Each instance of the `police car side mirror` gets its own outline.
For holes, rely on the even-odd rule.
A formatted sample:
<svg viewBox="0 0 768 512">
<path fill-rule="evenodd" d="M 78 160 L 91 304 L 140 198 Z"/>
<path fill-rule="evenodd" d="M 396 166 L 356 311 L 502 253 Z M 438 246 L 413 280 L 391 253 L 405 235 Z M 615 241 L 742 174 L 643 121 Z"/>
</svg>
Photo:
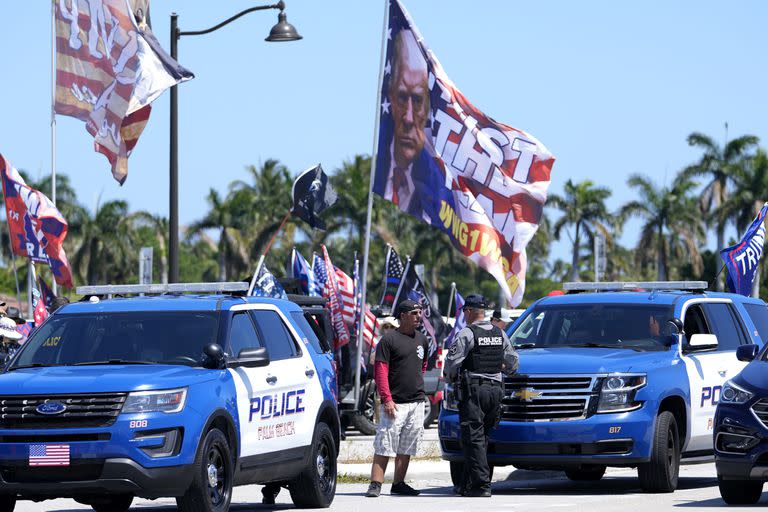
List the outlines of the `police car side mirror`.
<svg viewBox="0 0 768 512">
<path fill-rule="evenodd" d="M 232 366 L 241 366 L 249 368 L 267 366 L 270 361 L 267 349 L 265 346 L 260 348 L 247 348 L 240 351 L 237 359 L 233 362 Z"/>
<path fill-rule="evenodd" d="M 756 358 L 759 351 L 758 345 L 754 344 L 748 344 L 737 347 L 736 356 L 739 361 L 748 362 L 752 361 Z"/>
<path fill-rule="evenodd" d="M 205 346 L 203 350 L 202 366 L 209 369 L 222 369 L 227 367 L 224 351 L 221 346 L 215 343 L 212 343 Z"/>
<path fill-rule="evenodd" d="M 718 341 L 716 335 L 712 334 L 693 334 L 691 337 L 687 347 L 688 349 L 697 351 L 702 350 L 715 349 L 718 345 Z"/>
</svg>

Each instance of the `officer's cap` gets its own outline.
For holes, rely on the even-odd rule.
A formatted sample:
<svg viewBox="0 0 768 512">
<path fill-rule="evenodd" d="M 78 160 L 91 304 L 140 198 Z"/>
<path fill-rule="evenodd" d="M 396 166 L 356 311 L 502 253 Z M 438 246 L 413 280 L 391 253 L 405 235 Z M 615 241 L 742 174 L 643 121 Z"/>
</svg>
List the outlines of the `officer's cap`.
<svg viewBox="0 0 768 512">
<path fill-rule="evenodd" d="M 465 299 L 464 303 L 464 307 L 470 308 L 481 309 L 488 309 L 488 304 L 484 296 L 479 294 L 469 294 Z"/>
</svg>

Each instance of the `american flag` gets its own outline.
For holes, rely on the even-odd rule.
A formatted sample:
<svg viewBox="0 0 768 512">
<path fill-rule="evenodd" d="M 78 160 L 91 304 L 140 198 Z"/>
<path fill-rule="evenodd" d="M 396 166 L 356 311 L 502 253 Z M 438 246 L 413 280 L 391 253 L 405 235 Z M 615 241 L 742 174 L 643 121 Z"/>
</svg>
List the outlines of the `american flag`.
<svg viewBox="0 0 768 512">
<path fill-rule="evenodd" d="M 385 263 L 384 288 L 383 294 L 380 303 L 382 309 L 392 309 L 396 294 L 400 284 L 404 269 L 401 261 L 395 249 L 391 246 L 387 244 L 387 251 Z"/>
<path fill-rule="evenodd" d="M 339 284 L 337 281 L 337 271 L 330 273 L 326 270 L 329 268 L 336 269 L 331 261 L 325 246 L 322 246 L 323 257 L 322 266 L 318 265 L 313 265 L 313 271 L 317 266 L 318 270 L 322 269 L 325 276 L 323 291 L 323 297 L 327 299 L 335 336 L 335 350 L 349 343 L 350 339 L 350 335 L 347 323 L 344 316 L 343 302 Z M 314 264 L 318 264 L 317 259 Z"/>
<path fill-rule="evenodd" d="M 302 290 L 306 295 L 319 297 L 322 293 L 321 287 L 318 284 L 314 274 L 308 263 L 294 246 L 292 253 L 292 269 L 293 277 L 300 280 Z"/>
<path fill-rule="evenodd" d="M 324 259 L 319 255 L 313 252 L 313 258 L 312 271 L 314 275 L 317 286 L 322 292 L 327 281 L 328 276 L 327 271 L 326 265 Z"/>
<path fill-rule="evenodd" d="M 354 330 L 356 315 L 355 299 L 356 293 L 353 279 L 342 270 L 335 266 L 336 280 L 339 294 L 341 298 L 342 315 L 346 324 Z"/>
<path fill-rule="evenodd" d="M 370 349 L 374 345 L 375 333 L 377 326 L 377 318 L 370 310 L 370 308 L 366 303 L 365 308 L 365 315 L 363 329 L 363 339 L 366 345 L 369 349 L 367 352 L 370 353 Z M 362 287 L 360 282 L 359 269 L 359 262 L 356 257 L 353 273 L 353 278 L 356 298 L 355 319 L 355 326 L 359 325 L 359 319 L 364 301 L 362 294 Z M 363 351 L 361 364 L 365 369 L 367 359 L 366 351 Z"/>
<path fill-rule="evenodd" d="M 29 447 L 29 466 L 70 466 L 70 444 L 36 444 Z"/>
</svg>

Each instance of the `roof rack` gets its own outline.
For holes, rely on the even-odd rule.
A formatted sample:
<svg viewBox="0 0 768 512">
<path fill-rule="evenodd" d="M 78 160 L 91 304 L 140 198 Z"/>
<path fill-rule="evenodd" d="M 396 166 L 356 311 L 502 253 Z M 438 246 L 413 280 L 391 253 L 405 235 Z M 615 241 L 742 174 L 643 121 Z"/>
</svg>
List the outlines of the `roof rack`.
<svg viewBox="0 0 768 512">
<path fill-rule="evenodd" d="M 105 285 L 81 286 L 76 288 L 76 293 L 82 295 L 105 295 L 128 294 L 170 294 L 193 293 L 212 293 L 219 292 L 241 294 L 248 291 L 249 283 L 240 281 L 232 282 L 190 283 L 148 284 L 114 285 Z"/>
<path fill-rule="evenodd" d="M 707 289 L 708 285 L 707 281 L 639 281 L 635 282 L 568 282 L 563 284 L 563 288 L 567 293 L 593 291 L 634 291 L 639 290 L 646 291 L 655 290 L 659 291 L 664 290 L 669 291 L 680 290 L 701 292 Z"/>
</svg>

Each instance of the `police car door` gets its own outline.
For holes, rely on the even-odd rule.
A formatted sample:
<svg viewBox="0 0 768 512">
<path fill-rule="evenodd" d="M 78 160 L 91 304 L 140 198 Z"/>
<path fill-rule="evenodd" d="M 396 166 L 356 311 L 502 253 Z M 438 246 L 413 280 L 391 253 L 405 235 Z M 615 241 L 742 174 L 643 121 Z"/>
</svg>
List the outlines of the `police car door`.
<svg viewBox="0 0 768 512">
<path fill-rule="evenodd" d="M 272 440 L 271 446 L 277 450 L 307 446 L 311 444 L 314 432 L 314 427 L 323 394 L 312 359 L 301 339 L 281 310 L 272 305 L 262 305 L 250 311 L 267 348 L 270 358 L 266 380 L 271 392 L 271 405 L 264 403 L 270 399 L 265 395 L 260 406 L 259 426 L 262 426 L 261 436 Z"/>
<path fill-rule="evenodd" d="M 719 399 L 723 383 L 737 374 L 747 364 L 736 360 L 735 351 L 737 346 L 747 342 L 742 323 L 730 300 L 726 299 L 701 299 L 687 302 L 683 307 L 682 316 L 685 333 L 684 342 L 681 348 L 683 360 L 686 366 L 690 389 L 690 412 L 689 425 L 690 439 L 688 445 L 684 448 L 686 452 L 712 450 L 712 433 L 714 412 Z M 691 336 L 698 333 L 703 334 L 713 334 L 717 337 L 718 345 L 715 349 L 697 351 L 686 346 Z"/>
</svg>

